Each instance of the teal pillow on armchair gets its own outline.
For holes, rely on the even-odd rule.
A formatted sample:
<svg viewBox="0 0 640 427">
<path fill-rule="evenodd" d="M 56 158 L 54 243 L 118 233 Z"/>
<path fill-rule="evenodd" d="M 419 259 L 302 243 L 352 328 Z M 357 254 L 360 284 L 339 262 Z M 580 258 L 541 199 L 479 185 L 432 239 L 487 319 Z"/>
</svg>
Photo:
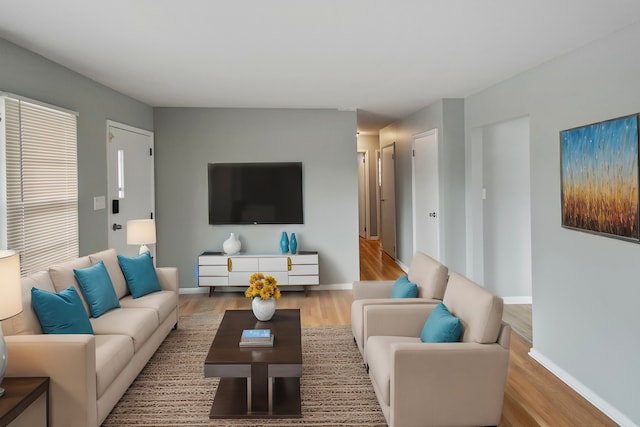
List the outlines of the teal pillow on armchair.
<svg viewBox="0 0 640 427">
<path fill-rule="evenodd" d="M 418 293 L 418 289 L 416 284 L 409 281 L 407 276 L 400 276 L 396 281 L 393 286 L 391 291 L 390 298 L 416 298 Z"/>
<path fill-rule="evenodd" d="M 420 337 L 422 342 L 435 343 L 457 342 L 462 331 L 462 326 L 460 320 L 451 314 L 443 303 L 439 303 L 434 309 L 427 319 L 424 326 Z"/>
</svg>

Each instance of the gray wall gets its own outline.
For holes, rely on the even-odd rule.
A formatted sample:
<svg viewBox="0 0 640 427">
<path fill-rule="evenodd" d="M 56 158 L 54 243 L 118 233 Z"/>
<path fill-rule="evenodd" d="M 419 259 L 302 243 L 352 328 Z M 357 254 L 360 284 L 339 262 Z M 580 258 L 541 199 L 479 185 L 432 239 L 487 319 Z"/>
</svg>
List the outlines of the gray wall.
<svg viewBox="0 0 640 427">
<path fill-rule="evenodd" d="M 357 136 L 357 146 L 358 150 L 364 150 L 368 151 L 369 159 L 369 198 L 370 220 L 370 228 L 369 233 L 371 237 L 378 237 L 377 210 L 377 196 L 376 192 L 377 182 L 377 165 L 376 150 L 380 149 L 379 135 L 361 135 L 363 134 Z"/>
<path fill-rule="evenodd" d="M 173 265 L 179 267 L 181 287 L 196 287 L 195 269 L 198 255 L 205 250 L 220 250 L 231 232 L 236 232 L 242 243 L 242 251 L 257 252 L 278 252 L 281 231 L 296 232 L 299 250 L 316 250 L 319 254 L 321 284 L 348 284 L 359 278 L 356 139 L 356 113 L 332 110 L 154 108 L 156 161 L 156 205 L 158 232 L 158 260 L 163 265 Z M 214 162 L 266 162 L 271 161 L 301 161 L 303 165 L 305 223 L 301 225 L 264 225 L 212 226 L 208 224 L 207 164 Z"/>
<path fill-rule="evenodd" d="M 153 130 L 153 110 L 149 106 L 123 95 L 25 49 L 0 38 L 0 91 L 5 91 L 78 112 L 78 157 L 80 254 L 85 254 L 104 249 L 108 247 L 107 209 L 93 211 L 93 196 L 107 196 L 106 120 L 114 120 L 140 128 L 149 130 Z"/>
<path fill-rule="evenodd" d="M 469 191 L 482 199 L 482 189 L 486 190 L 486 199 L 480 202 L 482 211 L 474 210 L 473 215 L 482 218 L 482 230 L 477 230 L 482 234 L 483 248 L 473 255 L 479 265 L 477 281 L 496 294 L 505 298 L 519 297 L 516 302 L 530 301 L 532 293 L 531 284 L 531 244 L 530 167 L 529 121 L 528 116 L 487 126 L 482 129 L 482 140 L 477 142 L 482 148 L 482 178 L 471 184 L 475 186 Z"/>
<path fill-rule="evenodd" d="M 412 181 L 411 147 L 413 136 L 437 128 L 439 137 L 439 168 L 442 229 L 442 260 L 453 271 L 465 272 L 466 266 L 465 217 L 465 174 L 464 101 L 460 99 L 444 99 L 422 109 L 403 119 L 380 130 L 380 147 L 396 142 L 395 170 L 396 174 L 396 207 L 397 257 L 404 265 L 409 266 L 413 256 Z"/>
<path fill-rule="evenodd" d="M 640 58 L 636 53 L 640 38 L 640 25 L 636 25 L 506 81 L 466 99 L 465 108 L 468 153 L 472 152 L 473 135 L 485 125 L 525 116 L 530 117 L 530 145 L 533 303 L 533 332 L 534 352 L 560 373 L 567 374 L 570 382 L 584 390 L 594 401 L 613 411 L 620 424 L 640 423 L 640 408 L 637 404 L 637 397 L 640 393 L 640 371 L 638 367 L 640 311 L 637 304 L 640 299 L 640 245 L 561 228 L 560 203 L 559 131 L 624 115 L 640 112 Z M 467 210 L 471 217 L 480 207 L 470 205 Z M 468 165 L 478 160 L 469 156 Z"/>
</svg>

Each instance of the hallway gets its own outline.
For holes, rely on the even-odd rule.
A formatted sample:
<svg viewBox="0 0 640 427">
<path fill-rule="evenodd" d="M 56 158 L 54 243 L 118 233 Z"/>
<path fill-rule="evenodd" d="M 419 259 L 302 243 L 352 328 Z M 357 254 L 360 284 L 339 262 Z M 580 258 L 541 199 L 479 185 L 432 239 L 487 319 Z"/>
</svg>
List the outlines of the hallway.
<svg viewBox="0 0 640 427">
<path fill-rule="evenodd" d="M 394 280 L 405 273 L 395 261 L 395 260 L 383 251 L 379 240 L 369 240 L 359 237 L 360 257 L 360 280 Z"/>
</svg>

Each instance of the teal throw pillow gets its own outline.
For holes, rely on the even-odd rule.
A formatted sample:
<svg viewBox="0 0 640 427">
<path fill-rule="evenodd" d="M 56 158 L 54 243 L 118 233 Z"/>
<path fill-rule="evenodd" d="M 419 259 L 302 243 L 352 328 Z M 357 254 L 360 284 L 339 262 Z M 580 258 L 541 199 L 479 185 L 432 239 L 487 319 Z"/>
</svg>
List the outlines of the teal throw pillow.
<svg viewBox="0 0 640 427">
<path fill-rule="evenodd" d="M 390 298 L 416 298 L 418 293 L 418 289 L 416 284 L 412 283 L 408 280 L 407 276 L 402 276 L 397 279 L 392 288 Z"/>
<path fill-rule="evenodd" d="M 435 343 L 457 342 L 462 330 L 462 326 L 459 319 L 452 315 L 443 303 L 439 303 L 432 312 L 425 323 L 420 337 L 422 342 Z"/>
<path fill-rule="evenodd" d="M 145 252 L 137 257 L 127 257 L 118 255 L 119 262 L 127 283 L 127 286 L 133 298 L 138 298 L 153 292 L 161 290 L 154 266 L 149 252 Z"/>
<path fill-rule="evenodd" d="M 50 292 L 33 287 L 31 290 L 32 306 L 38 318 L 44 333 L 49 334 L 93 334 L 94 332 L 80 297 L 72 285 L 59 293 Z"/>
<path fill-rule="evenodd" d="M 111 309 L 120 307 L 119 301 L 116 294 L 111 280 L 103 261 L 102 260 L 88 268 L 78 269 L 74 269 L 74 274 L 79 283 L 83 294 L 89 306 L 92 317 L 97 318 Z"/>
</svg>

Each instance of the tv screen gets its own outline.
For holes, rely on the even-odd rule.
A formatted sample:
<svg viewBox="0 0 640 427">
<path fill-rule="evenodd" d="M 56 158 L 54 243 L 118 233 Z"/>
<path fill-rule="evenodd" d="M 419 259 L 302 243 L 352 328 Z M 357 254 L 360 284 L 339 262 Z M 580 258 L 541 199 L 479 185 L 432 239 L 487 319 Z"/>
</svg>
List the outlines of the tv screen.
<svg viewBox="0 0 640 427">
<path fill-rule="evenodd" d="M 303 224 L 303 203 L 302 162 L 289 162 L 287 163 L 208 163 L 208 178 L 209 224 L 213 225 L 236 224 Z"/>
</svg>

